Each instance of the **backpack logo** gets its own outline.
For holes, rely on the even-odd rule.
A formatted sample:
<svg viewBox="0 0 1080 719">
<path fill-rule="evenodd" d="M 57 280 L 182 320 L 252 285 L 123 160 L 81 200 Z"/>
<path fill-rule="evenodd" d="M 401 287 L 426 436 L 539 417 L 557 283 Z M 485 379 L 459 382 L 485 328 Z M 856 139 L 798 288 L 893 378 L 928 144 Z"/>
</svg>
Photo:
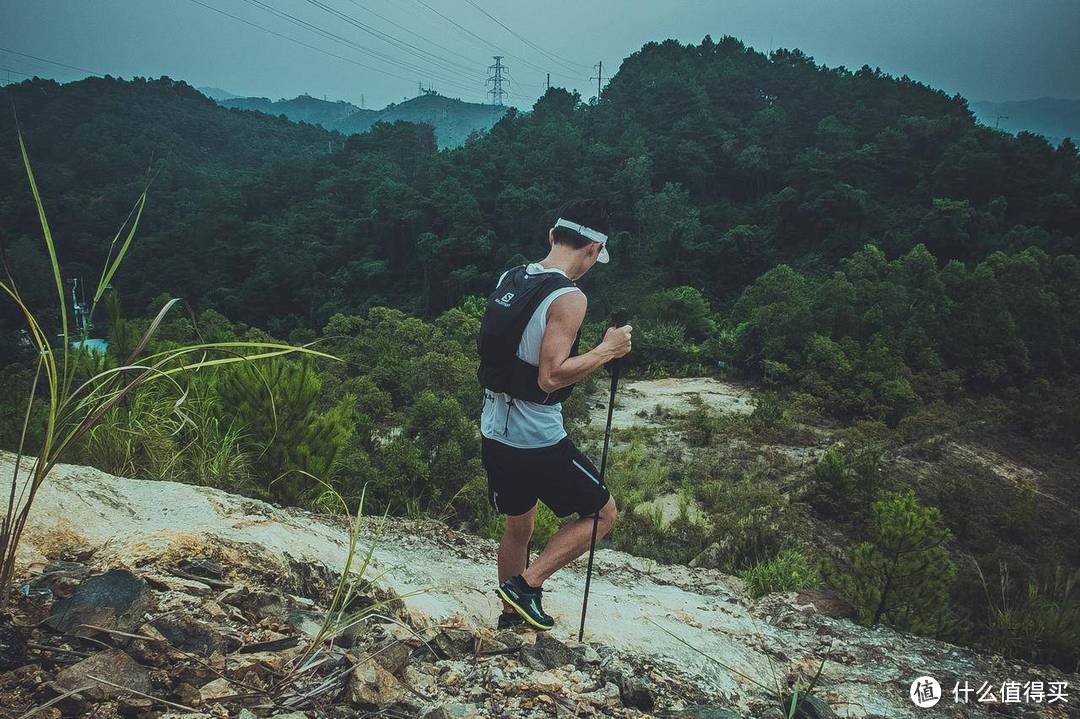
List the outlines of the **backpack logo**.
<svg viewBox="0 0 1080 719">
<path fill-rule="evenodd" d="M 505 307 L 509 307 L 511 302 L 515 296 L 515 293 L 511 292 L 506 292 L 502 297 L 495 300 L 498 304 Z"/>
</svg>

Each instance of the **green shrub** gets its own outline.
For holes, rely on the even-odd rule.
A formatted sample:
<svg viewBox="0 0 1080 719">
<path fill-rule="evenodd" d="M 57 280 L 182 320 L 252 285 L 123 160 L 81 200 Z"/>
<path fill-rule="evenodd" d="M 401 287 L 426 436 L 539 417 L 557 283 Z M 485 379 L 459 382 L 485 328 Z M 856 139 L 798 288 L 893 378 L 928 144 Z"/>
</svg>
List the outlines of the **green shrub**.
<svg viewBox="0 0 1080 719">
<path fill-rule="evenodd" d="M 175 398 L 170 398 L 158 385 L 131 391 L 123 402 L 110 409 L 95 426 L 88 431 L 80 444 L 80 461 L 115 475 L 146 479 L 182 479 L 178 464 L 180 447 L 177 442 L 177 434 L 182 428 L 182 417 L 175 412 Z"/>
<path fill-rule="evenodd" d="M 638 504 L 654 498 L 678 481 L 670 462 L 647 443 L 635 437 L 627 446 L 611 449 L 605 475 L 605 482 L 613 496 L 623 509 L 629 509 Z"/>
<path fill-rule="evenodd" d="M 757 597 L 774 592 L 800 591 L 817 587 L 820 583 L 820 575 L 815 565 L 809 561 L 805 555 L 796 550 L 784 550 L 771 560 L 758 563 L 746 570 L 739 572 L 738 576 L 745 581 L 752 596 Z"/>
<path fill-rule="evenodd" d="M 990 609 L 984 646 L 992 652 L 1022 659 L 1037 664 L 1051 664 L 1066 672 L 1080 672 L 1080 570 L 1070 570 L 1058 564 L 1041 578 L 1029 578 L 1025 591 L 1015 592 L 1006 567 L 1002 567 L 999 591 L 991 592 L 983 581 Z"/>
<path fill-rule="evenodd" d="M 710 409 L 696 394 L 690 401 L 692 407 L 690 411 L 681 418 L 680 427 L 684 439 L 691 447 L 706 447 L 712 444 L 713 439 L 719 434 L 724 426 L 723 420 L 714 413 Z"/>
<path fill-rule="evenodd" d="M 838 443 L 825 451 L 819 458 L 814 470 L 813 502 L 818 509 L 828 516 L 849 520 L 862 518 L 884 483 L 881 468 L 883 449 L 879 444 L 858 444 Z"/>
</svg>

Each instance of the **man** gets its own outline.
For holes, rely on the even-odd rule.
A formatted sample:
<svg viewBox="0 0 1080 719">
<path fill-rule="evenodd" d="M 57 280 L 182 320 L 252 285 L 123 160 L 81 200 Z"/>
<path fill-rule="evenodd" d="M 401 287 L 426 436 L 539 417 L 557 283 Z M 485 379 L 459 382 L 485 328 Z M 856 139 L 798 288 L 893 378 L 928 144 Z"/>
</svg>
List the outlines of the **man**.
<svg viewBox="0 0 1080 719">
<path fill-rule="evenodd" d="M 594 465 L 571 443 L 563 426 L 562 403 L 575 383 L 631 350 L 631 326 L 609 328 L 599 346 L 580 356 L 576 349 L 587 306 L 586 295 L 574 284 L 597 262 L 608 263 L 607 238 L 610 222 L 602 201 L 582 200 L 565 203 L 548 235 L 550 250 L 545 259 L 504 272 L 488 302 L 481 331 L 479 377 L 486 390 L 481 420 L 482 458 L 488 479 L 489 500 L 496 511 L 507 516 L 498 554 L 498 594 L 505 604 L 498 625 L 503 629 L 525 622 L 539 630 L 550 630 L 555 622 L 541 607 L 543 581 L 588 550 L 595 520 L 598 539 L 610 532 L 616 517 L 616 506 Z M 526 568 L 529 542 L 534 526 L 537 500 L 543 501 L 560 519 L 576 513 L 578 518 L 563 525 L 532 564 Z"/>
</svg>

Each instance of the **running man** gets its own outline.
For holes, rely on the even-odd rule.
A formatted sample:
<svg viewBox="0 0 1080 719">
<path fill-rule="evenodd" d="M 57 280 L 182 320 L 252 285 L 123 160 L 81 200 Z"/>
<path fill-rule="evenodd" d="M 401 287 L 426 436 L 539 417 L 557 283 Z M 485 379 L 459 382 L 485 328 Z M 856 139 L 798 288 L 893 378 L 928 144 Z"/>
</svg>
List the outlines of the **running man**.
<svg viewBox="0 0 1080 719">
<path fill-rule="evenodd" d="M 608 263 L 609 218 L 601 200 L 577 200 L 564 205 L 548 235 L 550 250 L 545 259 L 505 271 L 488 301 L 479 344 L 481 359 L 479 377 L 486 393 L 481 417 L 482 459 L 487 475 L 489 500 L 496 511 L 507 516 L 498 552 L 498 594 L 505 604 L 497 626 L 505 629 L 525 622 L 539 630 L 551 630 L 555 621 L 542 609 L 542 585 L 552 574 L 584 553 L 590 545 L 594 516 L 599 512 L 597 538 L 608 534 L 616 520 L 616 506 L 593 463 L 573 445 L 564 429 L 561 404 L 576 383 L 609 362 L 631 351 L 631 325 L 608 329 L 600 345 L 579 356 L 578 344 L 587 306 L 586 295 L 574 284 L 598 262 Z M 545 503 L 560 519 L 576 513 L 578 518 L 562 525 L 535 561 L 526 568 L 529 541 L 533 533 L 537 499 Z"/>
</svg>

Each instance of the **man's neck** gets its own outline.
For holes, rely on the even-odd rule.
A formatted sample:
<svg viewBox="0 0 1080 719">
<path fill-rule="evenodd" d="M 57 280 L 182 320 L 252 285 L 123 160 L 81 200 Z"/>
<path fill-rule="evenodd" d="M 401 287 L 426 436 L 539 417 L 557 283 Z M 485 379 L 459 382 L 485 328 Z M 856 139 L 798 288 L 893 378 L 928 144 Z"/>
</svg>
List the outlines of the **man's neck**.
<svg viewBox="0 0 1080 719">
<path fill-rule="evenodd" d="M 564 272 L 569 279 L 575 281 L 583 275 L 581 258 L 579 253 L 568 247 L 553 245 L 548 255 L 538 263 L 549 269 L 558 269 Z"/>
</svg>

